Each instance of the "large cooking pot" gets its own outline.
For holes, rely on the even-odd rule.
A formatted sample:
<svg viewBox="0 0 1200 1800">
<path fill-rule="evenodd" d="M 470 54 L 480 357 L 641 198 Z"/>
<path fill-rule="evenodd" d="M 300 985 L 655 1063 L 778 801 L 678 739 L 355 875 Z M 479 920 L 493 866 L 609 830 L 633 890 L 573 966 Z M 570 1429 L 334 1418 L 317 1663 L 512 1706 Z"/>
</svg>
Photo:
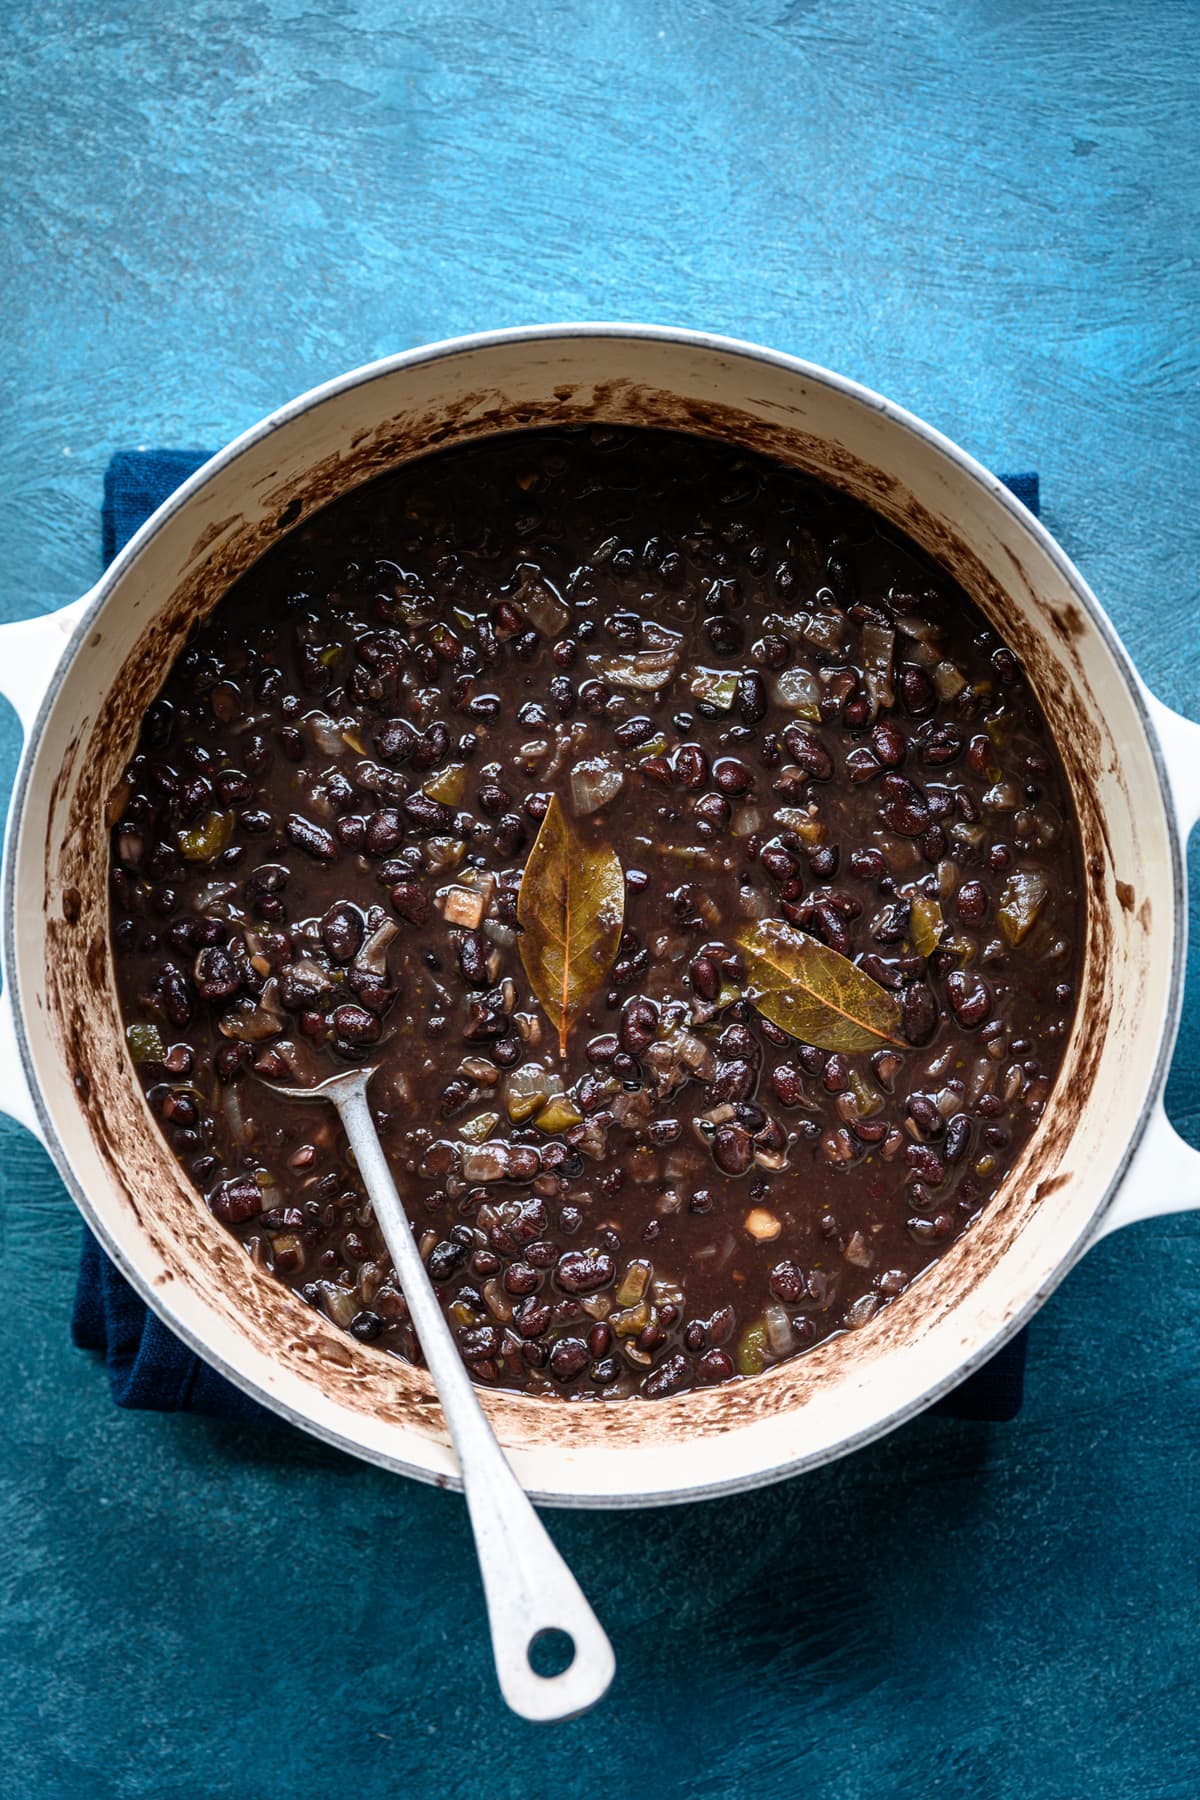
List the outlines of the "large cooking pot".
<svg viewBox="0 0 1200 1800">
<path fill-rule="evenodd" d="M 242 1388 L 303 1428 L 367 1459 L 443 1485 L 457 1480 L 448 1438 L 426 1374 L 351 1339 L 252 1263 L 186 1183 L 149 1113 L 125 1051 L 109 953 L 106 809 L 147 707 L 193 624 L 284 530 L 331 499 L 422 452 L 503 430 L 594 421 L 680 427 L 765 451 L 825 479 L 883 513 L 950 569 L 1023 661 L 1056 735 L 1081 821 L 1087 882 L 1086 951 L 1077 1021 L 1043 1122 L 986 1212 L 926 1275 L 871 1322 L 755 1379 L 652 1403 L 570 1405 L 488 1392 L 482 1399 L 526 1489 L 551 1503 L 611 1506 L 683 1500 L 754 1486 L 833 1458 L 885 1432 L 961 1381 L 1027 1320 L 1090 1243 L 1117 1224 L 1200 1202 L 1200 1156 L 1175 1135 L 1163 1114 L 1162 1091 L 1178 1022 L 1185 949 L 1184 837 L 1200 811 L 1200 728 L 1170 713 L 1147 693 L 1105 614 L 1061 549 L 999 482 L 946 439 L 884 399 L 822 369 L 746 344 L 678 331 L 578 324 L 498 333 L 438 344 L 359 369 L 296 400 L 217 454 L 149 520 L 88 596 L 59 613 L 0 628 L 0 683 L 26 728 L 4 859 L 4 1016 L 0 1028 L 0 1090 L 5 1108 L 43 1140 L 87 1222 L 130 1281 L 169 1326 Z"/>
</svg>

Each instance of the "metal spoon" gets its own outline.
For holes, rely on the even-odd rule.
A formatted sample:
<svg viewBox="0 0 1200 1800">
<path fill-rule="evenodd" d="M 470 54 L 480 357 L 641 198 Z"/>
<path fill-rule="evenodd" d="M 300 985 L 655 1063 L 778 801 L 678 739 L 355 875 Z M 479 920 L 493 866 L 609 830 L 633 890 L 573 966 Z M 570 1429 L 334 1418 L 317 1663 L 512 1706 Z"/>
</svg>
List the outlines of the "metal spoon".
<svg viewBox="0 0 1200 1800">
<path fill-rule="evenodd" d="M 575 1717 L 599 1701 L 611 1684 L 616 1662 L 607 1636 L 501 1451 L 435 1296 L 377 1134 L 366 1091 L 375 1069 L 367 1066 L 304 1088 L 267 1082 L 273 1091 L 295 1101 L 330 1101 L 338 1111 L 402 1288 L 456 1450 L 485 1592 L 497 1676 L 506 1704 L 526 1719 L 549 1722 Z M 530 1652 L 539 1635 L 551 1631 L 565 1632 L 573 1642 L 573 1659 L 560 1673 L 545 1677 L 531 1665 Z"/>
</svg>

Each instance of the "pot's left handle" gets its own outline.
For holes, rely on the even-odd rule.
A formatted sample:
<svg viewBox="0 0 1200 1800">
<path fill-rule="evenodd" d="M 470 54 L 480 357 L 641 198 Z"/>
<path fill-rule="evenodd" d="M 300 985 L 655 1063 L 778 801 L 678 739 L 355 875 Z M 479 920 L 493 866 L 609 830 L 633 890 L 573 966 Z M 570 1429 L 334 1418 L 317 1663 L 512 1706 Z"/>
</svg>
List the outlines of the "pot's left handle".
<svg viewBox="0 0 1200 1800">
<path fill-rule="evenodd" d="M 1160 1098 L 1155 1104 L 1140 1143 L 1117 1194 L 1097 1228 L 1093 1243 L 1119 1228 L 1150 1217 L 1200 1208 L 1200 1153 L 1172 1127 Z M 1157 736 L 1172 793 L 1179 832 L 1181 855 L 1186 858 L 1189 834 L 1200 818 L 1200 725 L 1172 711 L 1143 688 L 1144 697 Z"/>
<path fill-rule="evenodd" d="M 10 702 L 20 721 L 26 743 L 59 664 L 94 596 L 90 593 L 55 612 L 0 625 L 0 694 Z M 0 1109 L 45 1142 L 24 1070 L 16 1032 L 11 989 L 6 965 L 3 992 L 0 996 Z M 8 842 L 14 826 L 11 797 L 5 827 L 5 870 L 8 863 Z M 2 902 L 7 912 L 8 897 L 5 891 Z"/>
</svg>

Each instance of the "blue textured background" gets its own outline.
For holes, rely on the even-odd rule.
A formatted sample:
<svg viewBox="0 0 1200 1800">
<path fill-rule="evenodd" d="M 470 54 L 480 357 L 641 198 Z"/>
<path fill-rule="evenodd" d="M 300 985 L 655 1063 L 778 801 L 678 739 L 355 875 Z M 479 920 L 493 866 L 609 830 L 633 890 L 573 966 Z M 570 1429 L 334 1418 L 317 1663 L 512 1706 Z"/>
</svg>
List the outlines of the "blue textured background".
<svg viewBox="0 0 1200 1800">
<path fill-rule="evenodd" d="M 5 0 L 0 112 L 3 253 L 0 257 L 0 614 L 12 618 L 63 604 L 96 578 L 101 470 L 115 445 L 220 442 L 301 388 L 368 357 L 465 329 L 546 318 L 635 317 L 727 330 L 809 356 L 885 390 L 996 466 L 1040 468 L 1047 521 L 1089 576 L 1151 684 L 1170 703 L 1200 714 L 1197 582 L 1200 69 L 1196 5 L 1144 0 L 858 0 L 592 0 L 591 4 L 225 0 L 224 5 Z M 552 1521 L 613 1633 L 621 1669 L 610 1702 L 584 1722 L 540 1731 L 505 1716 L 493 1688 L 462 1504 L 338 1458 L 281 1428 L 261 1435 L 188 1418 L 116 1415 L 100 1371 L 67 1345 L 76 1220 L 42 1151 L 16 1127 L 0 1126 L 3 1309 L 0 1313 L 0 1792 L 17 1796 L 469 1799 L 652 1793 L 659 1800 L 1032 1796 L 1192 1800 L 1200 1789 L 1197 1548 L 1200 1433 L 1200 1221 L 1140 1225 L 1092 1253 L 1034 1324 L 1026 1410 L 1016 1425 L 990 1428 L 924 1421 L 821 1475 L 695 1510 Z M 1170 1110 L 1200 1141 L 1200 969 L 1194 956 Z M 4 714 L 0 778 L 10 780 L 18 737 Z"/>
</svg>

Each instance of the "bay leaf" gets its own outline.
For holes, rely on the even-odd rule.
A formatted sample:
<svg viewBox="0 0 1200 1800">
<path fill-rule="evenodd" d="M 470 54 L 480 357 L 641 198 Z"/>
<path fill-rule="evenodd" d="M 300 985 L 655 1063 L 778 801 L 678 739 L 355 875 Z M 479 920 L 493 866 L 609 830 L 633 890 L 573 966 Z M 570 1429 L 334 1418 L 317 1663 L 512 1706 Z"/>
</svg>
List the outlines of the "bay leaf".
<svg viewBox="0 0 1200 1800">
<path fill-rule="evenodd" d="M 526 973 L 539 1002 L 558 1032 L 560 1051 L 565 1057 L 568 1031 L 585 1003 L 605 980 L 615 960 L 623 926 L 625 885 L 622 865 L 614 849 L 585 843 L 575 831 L 556 797 L 552 798 L 525 866 L 518 897 L 519 946 Z"/>
<path fill-rule="evenodd" d="M 853 963 L 808 934 L 777 919 L 755 921 L 738 934 L 737 941 L 747 964 L 749 998 L 761 1014 L 797 1039 L 829 1051 L 851 1052 L 877 1049 L 886 1044 L 909 1048 L 901 1033 L 901 1010 L 895 997 Z"/>
</svg>

